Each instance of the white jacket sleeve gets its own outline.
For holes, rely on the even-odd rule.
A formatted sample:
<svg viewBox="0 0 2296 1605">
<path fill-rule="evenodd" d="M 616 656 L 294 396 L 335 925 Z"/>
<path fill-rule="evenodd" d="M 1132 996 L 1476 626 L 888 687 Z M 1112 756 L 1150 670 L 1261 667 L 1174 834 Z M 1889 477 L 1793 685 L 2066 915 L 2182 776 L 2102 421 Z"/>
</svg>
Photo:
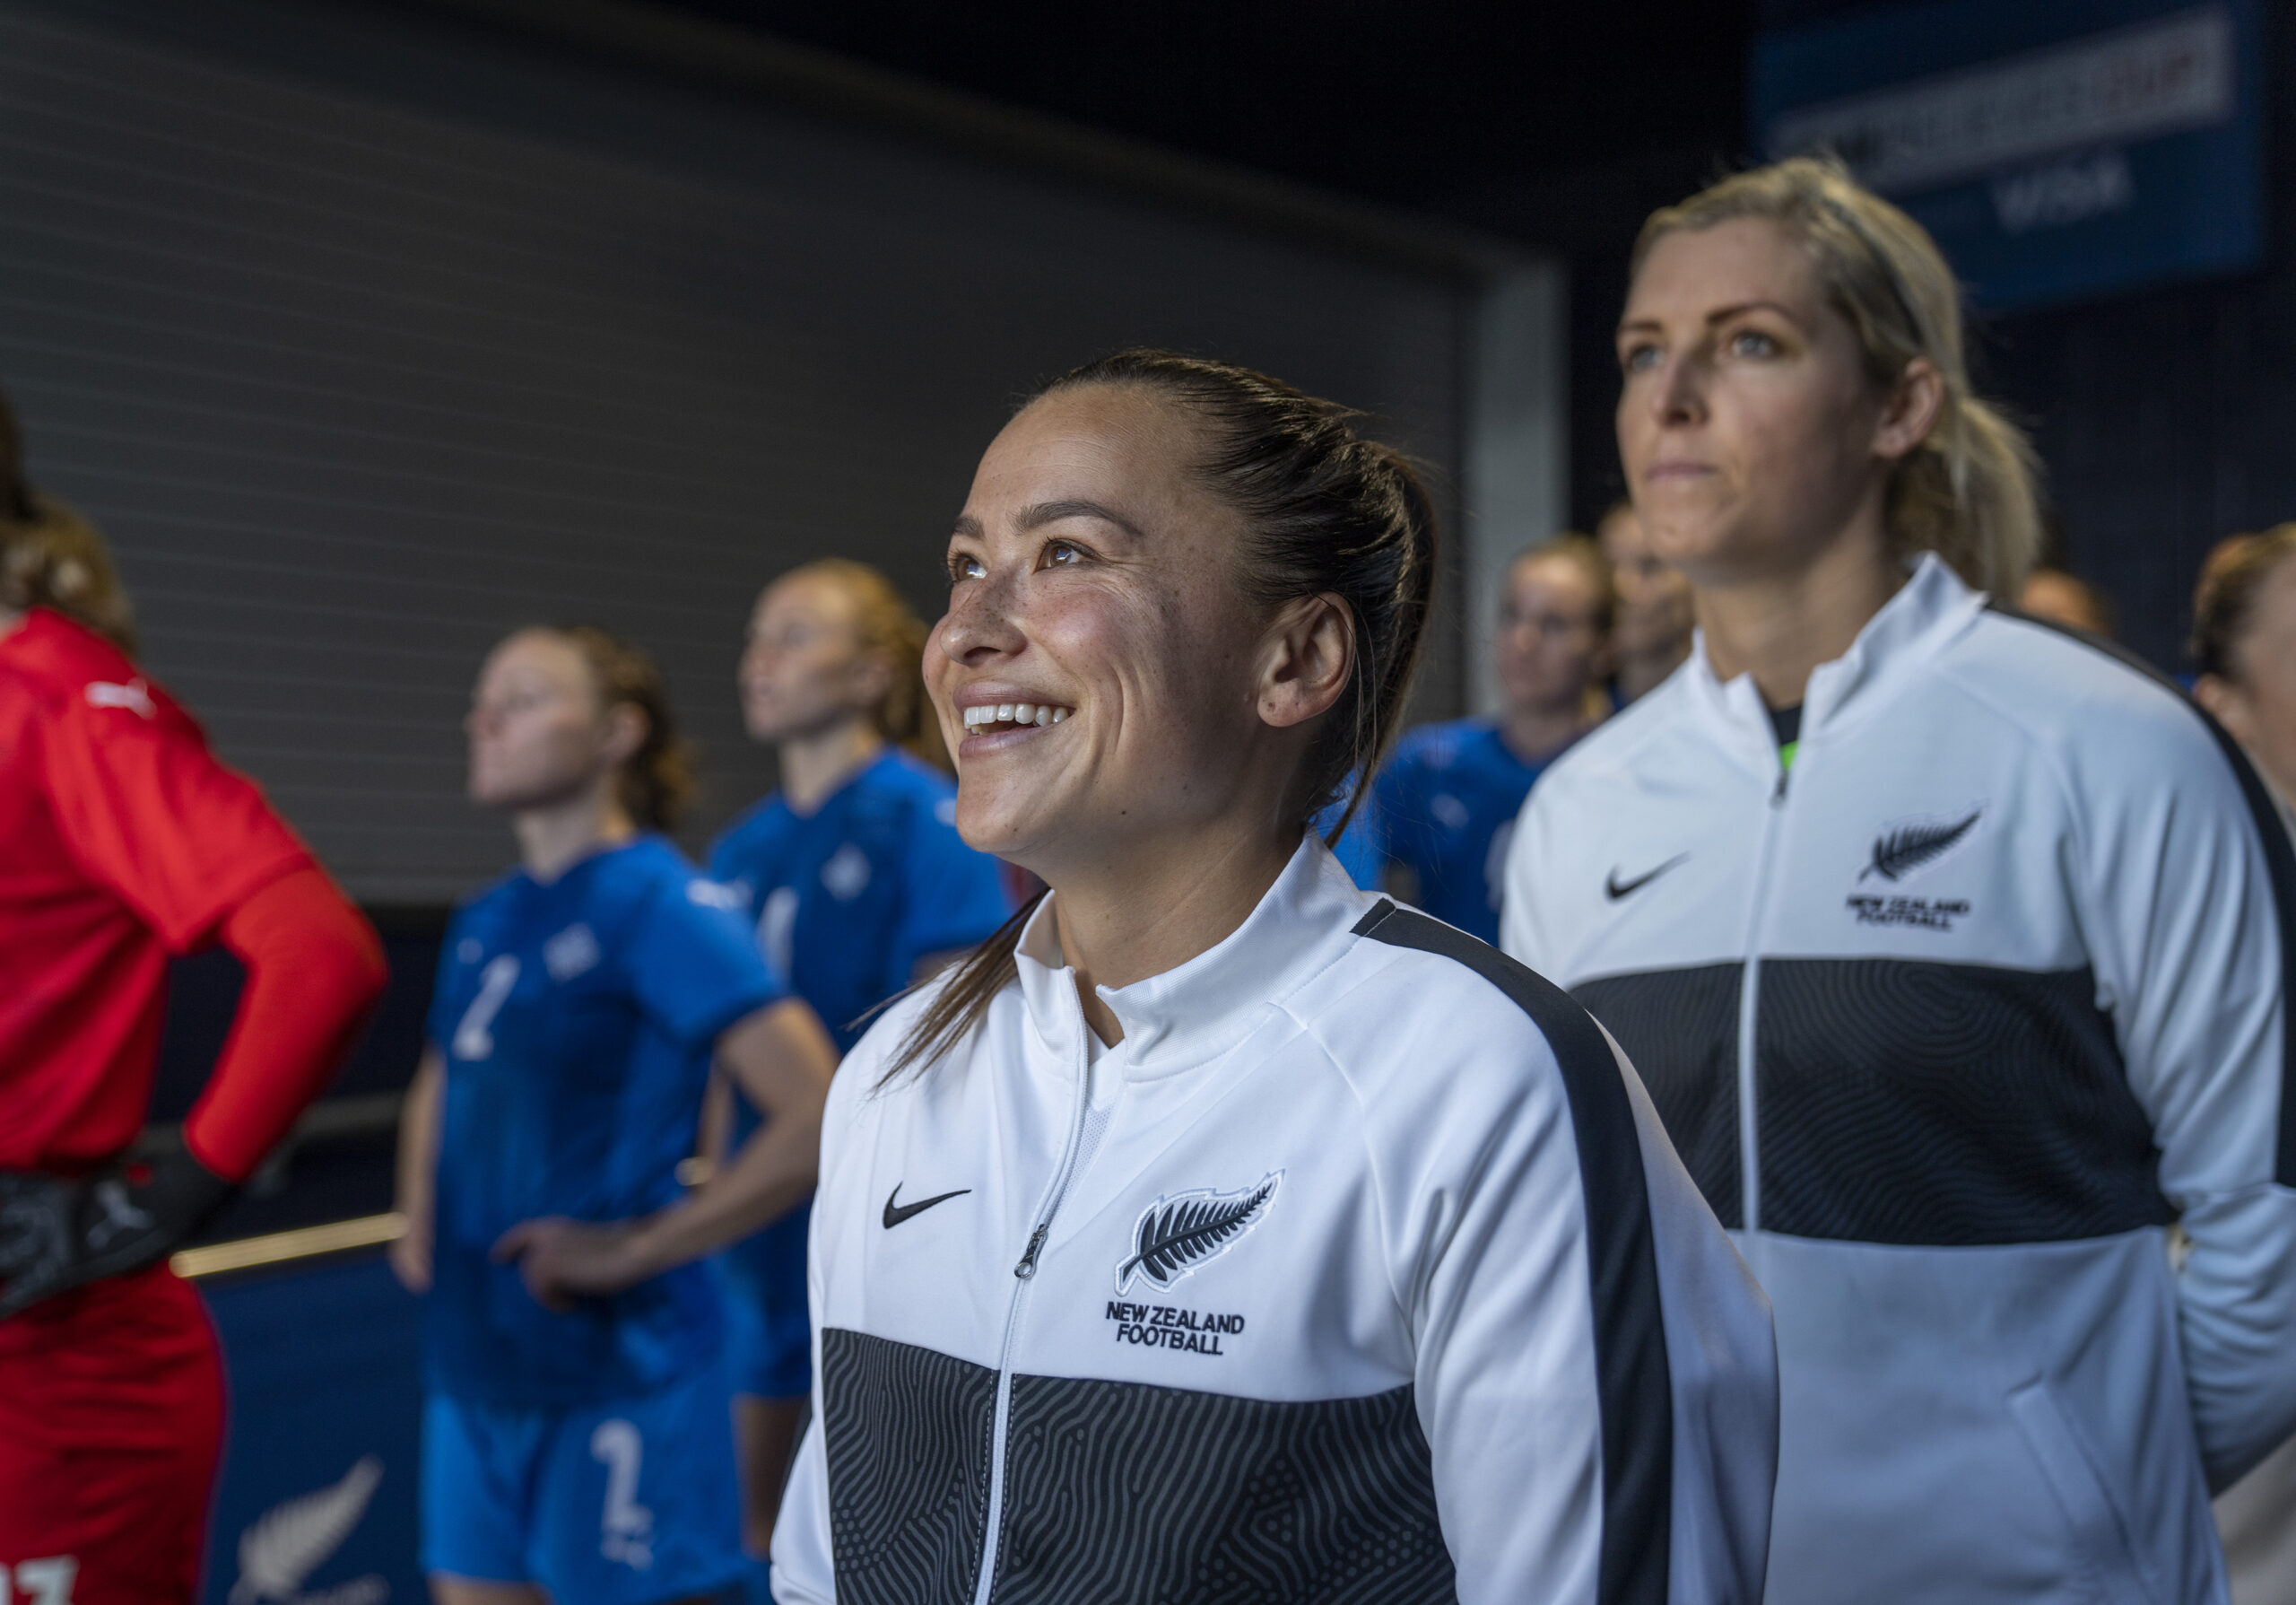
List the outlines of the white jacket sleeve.
<svg viewBox="0 0 2296 1605">
<path fill-rule="evenodd" d="M 2296 1162 L 2283 1110 L 2291 1066 L 2286 990 L 2296 860 L 2260 781 L 2197 720 L 2181 713 L 2170 738 L 2185 749 L 2163 755 L 2159 741 L 2140 744 L 2150 766 L 2144 784 L 2114 772 L 2070 775 L 2080 862 L 2072 866 L 2102 1005 L 2114 1019 L 2131 1089 L 2152 1123 L 2161 1191 L 2177 1209 L 2189 1248 L 2176 1282 L 2188 1398 L 2211 1485 L 2222 1489 L 2296 1429 L 2296 1191 L 2289 1186 Z M 2110 751 L 2075 758 L 2101 767 L 2126 760 Z"/>
<path fill-rule="evenodd" d="M 823 1121 L 820 1184 L 808 1226 L 807 1281 L 812 1355 L 811 1415 L 784 1491 L 770 1546 L 772 1593 L 778 1605 L 829 1605 L 836 1598 L 834 1557 L 824 1435 L 823 1374 L 821 1313 L 825 1307 L 822 1241 L 834 1217 L 838 1176 L 833 1164 L 845 1146 L 839 1139 L 850 1125 L 854 1091 L 874 1077 L 874 1064 L 856 1064 L 856 1050 L 832 1083 Z"/>
<path fill-rule="evenodd" d="M 1407 1285 L 1396 1290 L 1415 1320 L 1417 1408 L 1430 1444 L 1439 1512 L 1463 1605 L 1527 1600 L 1596 1602 L 1665 1597 L 1683 1605 L 1757 1605 L 1761 1596 L 1777 1456 L 1777 1365 L 1767 1303 L 1673 1153 L 1639 1084 L 1596 1023 L 1559 991 L 1518 972 L 1509 990 L 1532 994 L 1547 1042 L 1479 1019 L 1460 1021 L 1459 1039 L 1482 1042 L 1483 1063 L 1429 1064 L 1427 1077 L 1446 1086 L 1422 1127 L 1387 1150 L 1416 1173 L 1380 1179 L 1403 1212 L 1392 1229 Z M 1489 1044 L 1526 1039 L 1552 1055 L 1540 1075 L 1501 1078 L 1488 1072 Z"/>
</svg>

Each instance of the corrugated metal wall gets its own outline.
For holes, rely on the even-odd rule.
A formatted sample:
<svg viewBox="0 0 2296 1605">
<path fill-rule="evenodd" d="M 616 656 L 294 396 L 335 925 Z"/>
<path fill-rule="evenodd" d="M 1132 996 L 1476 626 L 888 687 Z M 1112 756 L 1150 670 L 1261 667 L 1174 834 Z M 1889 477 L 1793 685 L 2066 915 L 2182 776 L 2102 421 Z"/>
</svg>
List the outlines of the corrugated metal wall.
<svg viewBox="0 0 2296 1605">
<path fill-rule="evenodd" d="M 479 656 L 504 631 L 536 617 L 589 617 L 631 633 L 662 658 L 711 784 L 695 838 L 764 788 L 770 764 L 742 738 L 729 677 L 749 600 L 778 569 L 832 550 L 878 562 L 929 606 L 941 544 L 980 449 L 1029 385 L 1114 345 L 1144 340 L 1234 357 L 1379 414 L 1387 434 L 1455 480 L 1467 290 L 670 83 L 639 81 L 377 10 L 313 18 L 265 6 L 0 4 L 0 378 L 25 418 L 36 478 L 91 510 L 110 535 L 141 612 L 150 667 L 203 714 L 224 755 L 256 774 L 357 894 L 376 902 L 444 902 L 500 870 L 511 853 L 503 827 L 463 802 L 460 717 Z M 1457 705 L 1455 661 L 1432 701 Z"/>
</svg>

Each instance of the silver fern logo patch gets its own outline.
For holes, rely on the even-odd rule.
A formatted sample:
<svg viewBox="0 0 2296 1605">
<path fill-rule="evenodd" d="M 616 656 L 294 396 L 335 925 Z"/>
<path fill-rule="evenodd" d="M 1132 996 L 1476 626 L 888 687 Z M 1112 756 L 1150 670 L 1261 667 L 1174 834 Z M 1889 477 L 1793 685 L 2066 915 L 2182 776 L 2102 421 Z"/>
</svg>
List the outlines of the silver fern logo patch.
<svg viewBox="0 0 2296 1605">
<path fill-rule="evenodd" d="M 388 1584 L 381 1576 L 370 1574 L 317 1592 L 305 1592 L 306 1580 L 335 1554 L 360 1523 L 383 1476 L 382 1461 L 371 1454 L 356 1461 L 339 1482 L 286 1501 L 272 1509 L 242 1532 L 239 1547 L 240 1575 L 229 1594 L 229 1605 L 379 1605 L 388 1598 Z"/>
<path fill-rule="evenodd" d="M 1945 859 L 1968 839 L 1982 815 L 1984 805 L 1978 802 L 1949 816 L 1909 818 L 1886 824 L 1874 842 L 1870 859 L 1857 877 L 1861 885 L 1874 877 L 1893 885 L 1919 869 L 1930 868 Z"/>
<path fill-rule="evenodd" d="M 1118 1268 L 1117 1293 L 1127 1292 L 1136 1278 L 1165 1290 L 1231 1250 L 1265 1217 L 1284 1173 L 1279 1170 L 1267 1173 L 1256 1184 L 1232 1191 L 1195 1190 L 1160 1196 L 1141 1216 L 1132 1236 L 1132 1252 Z"/>
</svg>

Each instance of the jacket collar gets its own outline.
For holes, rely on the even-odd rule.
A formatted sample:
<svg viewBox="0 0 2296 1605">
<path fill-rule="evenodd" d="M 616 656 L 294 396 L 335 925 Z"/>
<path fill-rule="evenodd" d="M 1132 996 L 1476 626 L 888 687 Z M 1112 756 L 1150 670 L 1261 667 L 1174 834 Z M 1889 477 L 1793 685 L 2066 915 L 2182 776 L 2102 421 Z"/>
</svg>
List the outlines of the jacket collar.
<svg viewBox="0 0 2296 1605">
<path fill-rule="evenodd" d="M 1842 657 L 1818 666 L 1811 674 L 1803 705 L 1802 738 L 1805 744 L 1854 722 L 1972 623 L 1986 604 L 1986 596 L 1970 588 L 1935 553 L 1921 555 L 1906 583 L 1862 629 Z M 1688 670 L 1691 693 L 1732 733 L 1731 745 L 1758 755 L 1765 766 L 1775 766 L 1775 745 L 1768 716 L 1750 673 L 1723 683 L 1713 670 L 1702 630 L 1696 634 Z"/>
<path fill-rule="evenodd" d="M 1097 993 L 1117 1016 L 1126 1034 L 1109 1059 L 1129 1078 L 1169 1074 L 1206 1062 L 1242 1040 L 1275 1005 L 1335 957 L 1335 945 L 1376 900 L 1357 888 L 1315 833 L 1311 831 L 1244 923 L 1221 943 L 1171 970 L 1121 988 L 1098 987 Z M 1023 928 L 1014 955 L 1023 1002 L 1032 1029 L 1065 1076 L 1082 1062 L 1085 1026 L 1074 990 L 1075 973 L 1063 960 L 1052 916 L 1056 894 L 1046 896 Z"/>
</svg>

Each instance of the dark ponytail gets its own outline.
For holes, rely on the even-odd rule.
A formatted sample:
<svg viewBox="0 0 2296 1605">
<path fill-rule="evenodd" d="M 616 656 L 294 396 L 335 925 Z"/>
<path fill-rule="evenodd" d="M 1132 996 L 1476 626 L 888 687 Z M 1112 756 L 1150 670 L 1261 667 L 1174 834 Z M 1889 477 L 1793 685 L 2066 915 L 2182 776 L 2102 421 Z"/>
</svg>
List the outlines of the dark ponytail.
<svg viewBox="0 0 2296 1605">
<path fill-rule="evenodd" d="M 617 777 L 619 799 L 635 822 L 648 830 L 667 831 L 677 823 L 695 789 L 690 746 L 678 733 L 662 674 L 648 653 L 601 627 L 587 624 L 545 626 L 545 632 L 562 638 L 578 650 L 589 671 L 602 708 L 626 703 L 637 709 L 646 722 L 646 734 L 639 748 L 622 764 Z"/>
<path fill-rule="evenodd" d="M 1248 529 L 1238 564 L 1251 599 L 1268 611 L 1300 597 L 1333 593 L 1347 606 L 1354 626 L 1354 659 L 1350 680 L 1308 750 L 1290 802 L 1293 816 L 1303 824 L 1345 789 L 1352 775 L 1370 776 L 1395 737 L 1421 654 L 1437 571 L 1437 522 L 1431 497 L 1405 457 L 1354 432 L 1355 413 L 1248 369 L 1150 349 L 1129 349 L 1076 369 L 1048 385 L 1038 397 L 1089 386 L 1135 387 L 1154 392 L 1196 423 L 1205 448 L 1196 469 L 1213 493 L 1243 514 Z M 903 1040 L 884 1078 L 934 1061 L 980 1022 L 996 995 L 1018 976 L 1014 955 L 1022 929 L 1041 900 L 1041 893 L 958 964 Z M 1358 786 L 1327 839 L 1337 840 L 1362 798 Z"/>
</svg>

